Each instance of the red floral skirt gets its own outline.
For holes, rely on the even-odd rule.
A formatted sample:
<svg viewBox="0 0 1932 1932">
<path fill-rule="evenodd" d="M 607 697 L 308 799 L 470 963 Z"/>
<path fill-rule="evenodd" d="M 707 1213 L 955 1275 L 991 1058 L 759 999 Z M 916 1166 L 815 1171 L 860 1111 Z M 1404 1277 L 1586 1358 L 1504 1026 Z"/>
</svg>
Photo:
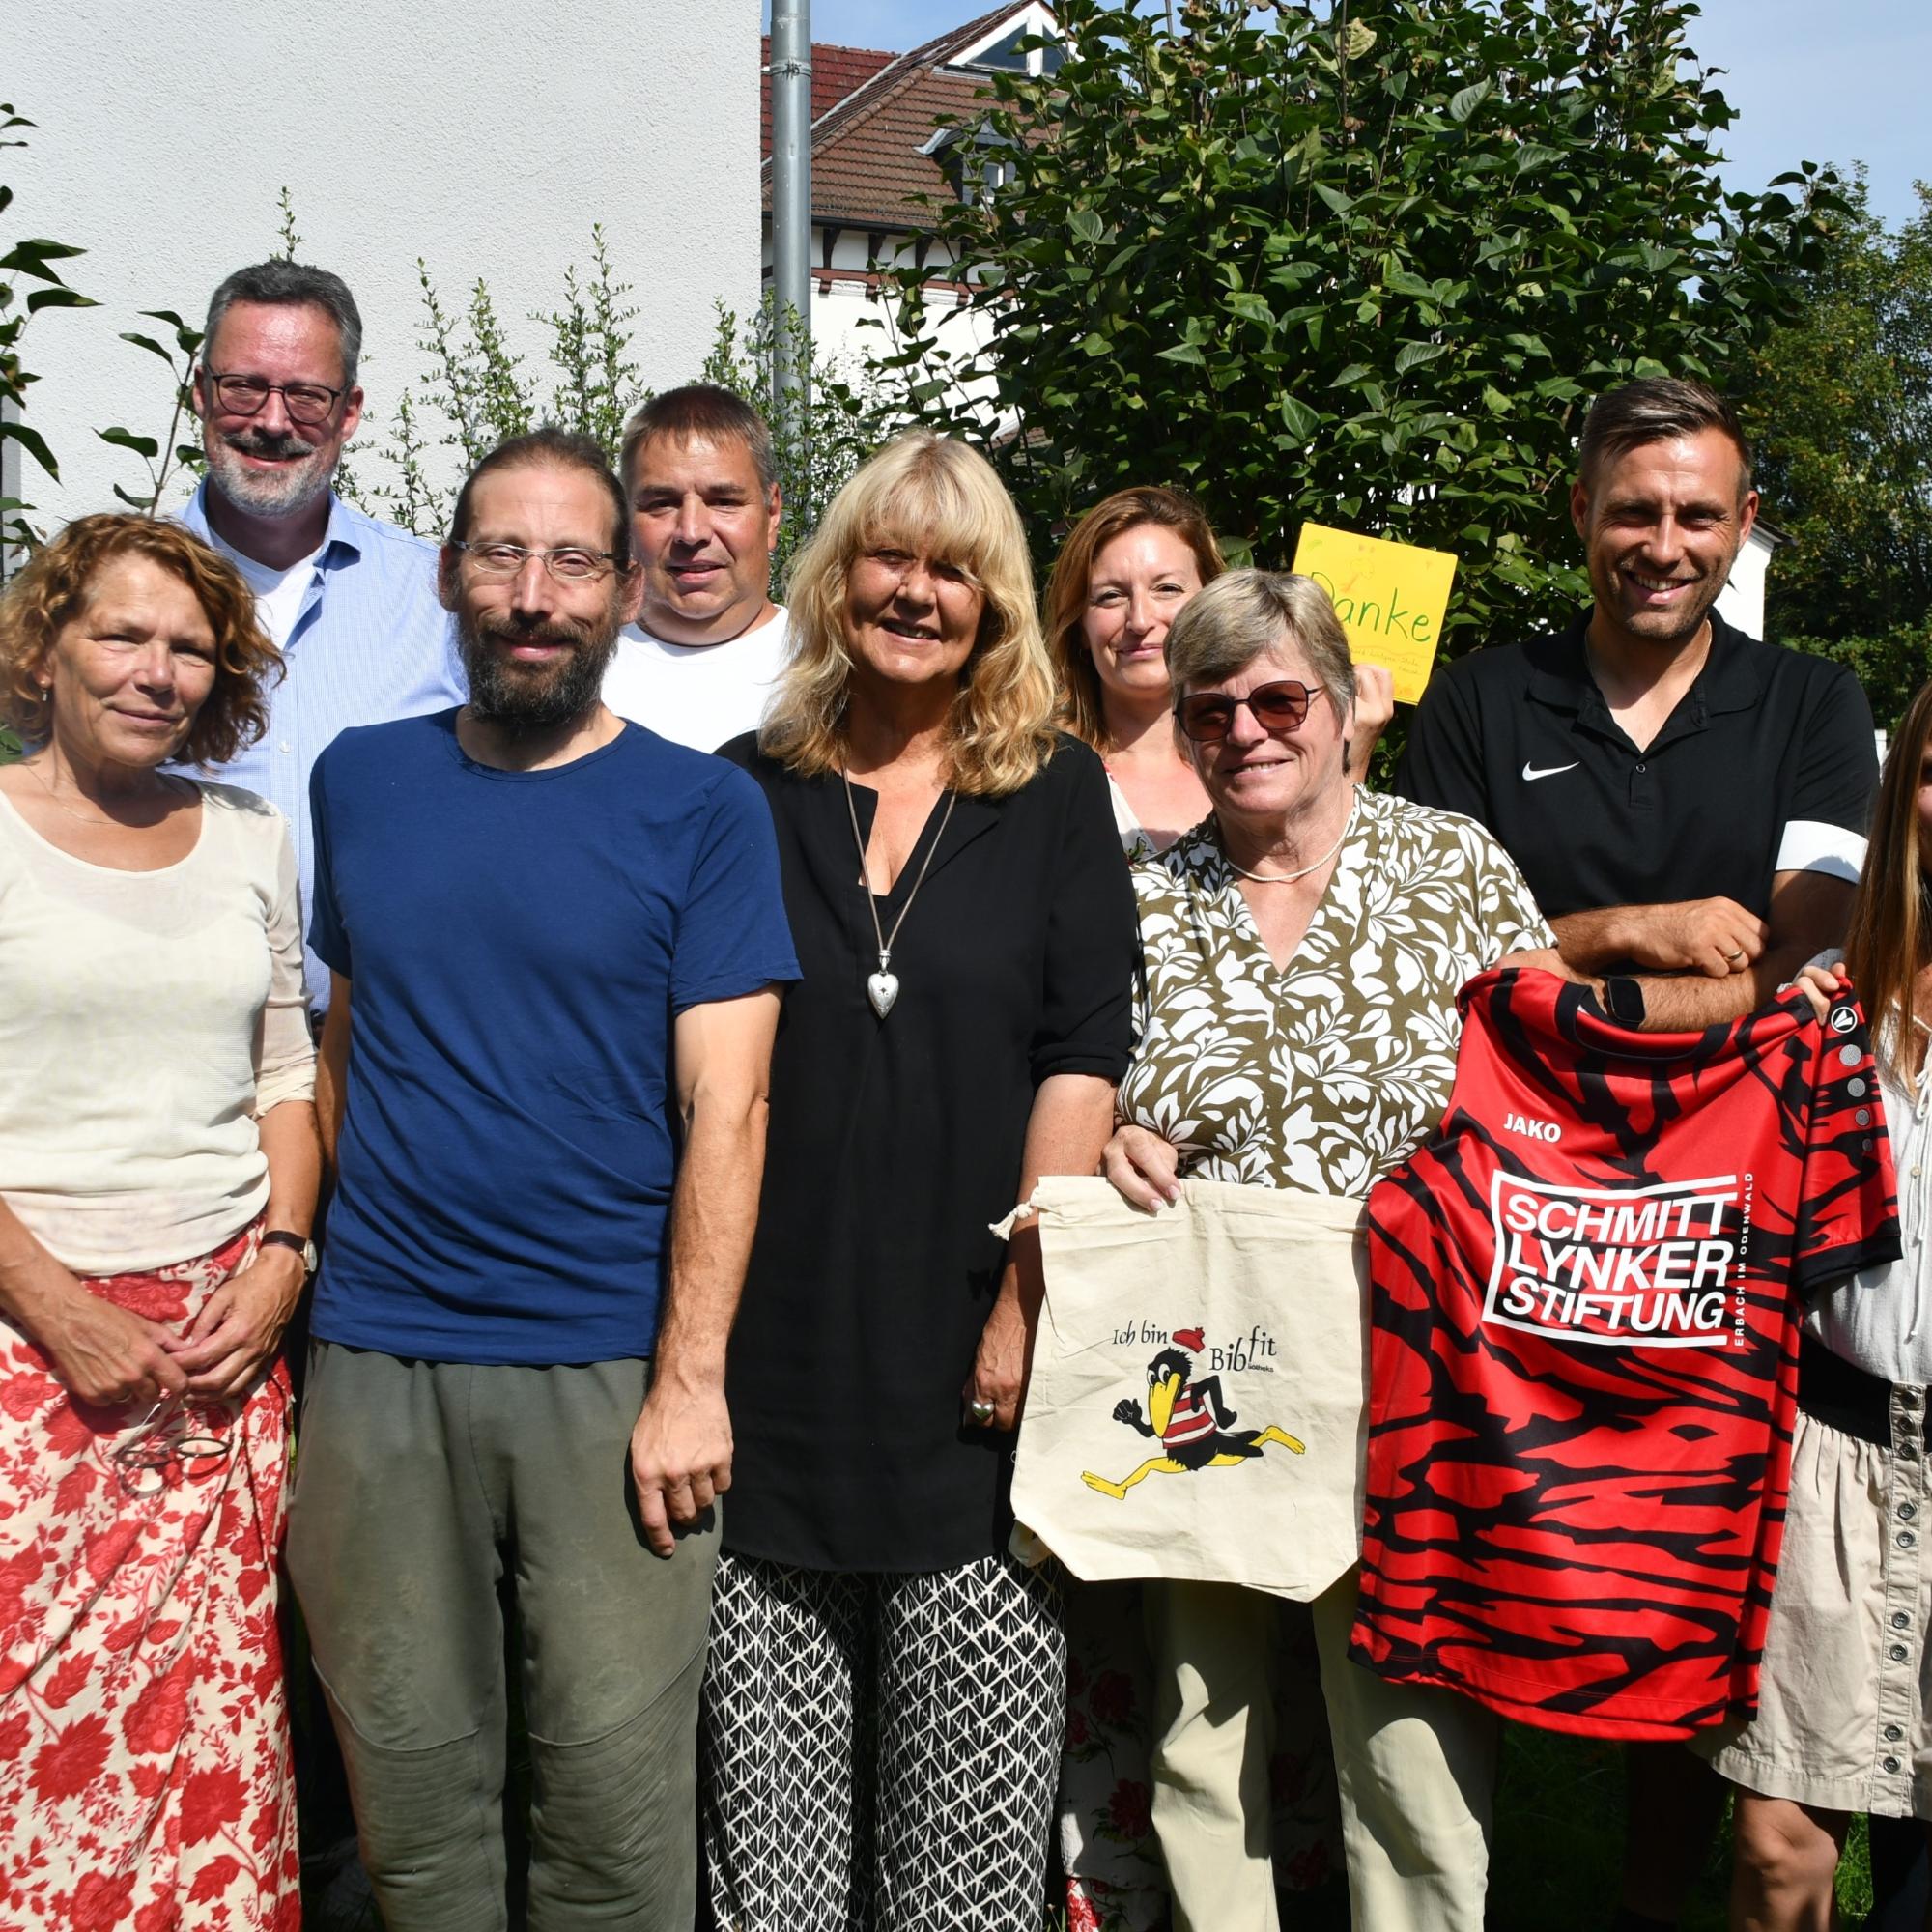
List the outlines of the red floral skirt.
<svg viewBox="0 0 1932 1932">
<path fill-rule="evenodd" d="M 244 1401 L 99 1409 L 72 1402 L 33 1342 L 0 1320 L 0 1924 L 14 1932 L 286 1932 L 299 1925 L 298 1862 L 273 1572 L 285 1509 L 290 1387 L 279 1361 Z M 91 1292 L 176 1330 L 185 1329 L 210 1293 L 254 1258 L 260 1229 L 252 1227 L 209 1255 L 152 1272 L 89 1280 Z"/>
</svg>

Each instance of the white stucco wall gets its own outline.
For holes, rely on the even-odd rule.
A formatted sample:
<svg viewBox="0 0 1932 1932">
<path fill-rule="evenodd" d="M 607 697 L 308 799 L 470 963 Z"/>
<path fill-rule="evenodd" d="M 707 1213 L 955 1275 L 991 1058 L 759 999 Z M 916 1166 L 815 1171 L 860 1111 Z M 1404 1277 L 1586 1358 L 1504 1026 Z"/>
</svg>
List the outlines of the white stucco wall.
<svg viewBox="0 0 1932 1932">
<path fill-rule="evenodd" d="M 230 270 L 276 250 L 279 188 L 291 189 L 303 258 L 345 276 L 364 316 L 367 412 L 351 459 L 363 485 L 379 480 L 398 392 L 421 385 L 419 255 L 451 310 L 480 273 L 528 371 L 544 363 L 549 332 L 529 315 L 561 306 L 564 266 L 589 267 L 592 222 L 604 223 L 614 265 L 639 308 L 632 353 L 645 385 L 662 388 L 696 376 L 711 340 L 716 298 L 748 312 L 759 291 L 758 0 L 576 0 L 568 9 L 516 0 L 327 0 L 298 8 L 257 0 L 65 0 L 59 6 L 7 7 L 1 94 L 35 124 L 28 148 L 0 151 L 0 179 L 15 189 L 0 237 L 45 236 L 87 248 L 67 274 L 99 308 L 44 312 L 28 326 L 26 366 L 40 373 L 25 413 L 62 461 L 59 486 L 7 445 L 1 495 L 25 495 L 46 524 L 112 503 L 112 482 L 140 487 L 139 460 L 99 441 L 94 431 L 116 423 L 159 438 L 170 402 L 162 366 L 118 334 L 155 328 L 137 311 L 172 308 L 197 325 L 213 287 Z"/>
</svg>

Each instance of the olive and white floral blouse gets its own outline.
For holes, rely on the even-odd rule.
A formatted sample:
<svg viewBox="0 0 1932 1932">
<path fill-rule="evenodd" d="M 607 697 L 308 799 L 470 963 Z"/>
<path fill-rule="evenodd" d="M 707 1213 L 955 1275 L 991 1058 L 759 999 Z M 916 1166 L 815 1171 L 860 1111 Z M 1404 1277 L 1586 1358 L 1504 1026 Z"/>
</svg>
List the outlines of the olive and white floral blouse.
<svg viewBox="0 0 1932 1932">
<path fill-rule="evenodd" d="M 1139 1048 L 1118 1096 L 1121 1120 L 1151 1128 L 1181 1150 L 1183 1175 L 1360 1198 L 1439 1122 L 1452 1085 L 1460 1028 L 1455 997 L 1463 983 L 1508 952 L 1555 944 L 1518 867 L 1474 820 L 1359 789 L 1336 867 L 1301 943 L 1285 968 L 1272 965 L 1209 817 L 1162 854 L 1133 865 L 1147 977 Z"/>
</svg>

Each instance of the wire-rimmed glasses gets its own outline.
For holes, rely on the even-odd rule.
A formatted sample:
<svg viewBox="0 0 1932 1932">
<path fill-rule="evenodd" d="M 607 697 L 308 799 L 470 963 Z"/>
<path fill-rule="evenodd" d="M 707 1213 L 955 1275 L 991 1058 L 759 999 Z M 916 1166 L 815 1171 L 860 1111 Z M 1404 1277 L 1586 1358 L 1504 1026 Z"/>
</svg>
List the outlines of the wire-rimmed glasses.
<svg viewBox="0 0 1932 1932">
<path fill-rule="evenodd" d="M 517 576 L 530 557 L 540 560 L 553 579 L 566 582 L 588 582 L 606 575 L 619 561 L 614 554 L 570 546 L 549 549 L 536 549 L 504 542 L 457 542 L 450 547 L 467 555 L 479 576 L 503 581 Z"/>
<path fill-rule="evenodd" d="M 168 1487 L 172 1469 L 189 1480 L 212 1474 L 225 1465 L 232 1453 L 232 1433 L 216 1433 L 215 1412 L 223 1412 L 232 1423 L 233 1411 L 227 1404 L 206 1405 L 168 1395 L 156 1404 L 135 1427 L 135 1434 L 112 1452 L 112 1461 L 125 1492 L 137 1498 L 154 1494 Z"/>
</svg>

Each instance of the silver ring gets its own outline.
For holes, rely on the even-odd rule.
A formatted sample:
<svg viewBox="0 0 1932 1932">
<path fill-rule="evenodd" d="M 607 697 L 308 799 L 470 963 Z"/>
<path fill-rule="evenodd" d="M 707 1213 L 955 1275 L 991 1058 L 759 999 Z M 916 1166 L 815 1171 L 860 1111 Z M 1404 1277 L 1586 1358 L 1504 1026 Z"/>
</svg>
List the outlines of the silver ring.
<svg viewBox="0 0 1932 1932">
<path fill-rule="evenodd" d="M 992 1402 L 982 1399 L 973 1399 L 967 1406 L 969 1417 L 976 1424 L 983 1425 L 991 1420 L 995 1412 L 995 1406 Z"/>
<path fill-rule="evenodd" d="M 1724 957 L 1729 962 L 1735 963 L 1744 960 L 1747 956 L 1744 950 L 1740 949 L 1725 953 Z"/>
</svg>

